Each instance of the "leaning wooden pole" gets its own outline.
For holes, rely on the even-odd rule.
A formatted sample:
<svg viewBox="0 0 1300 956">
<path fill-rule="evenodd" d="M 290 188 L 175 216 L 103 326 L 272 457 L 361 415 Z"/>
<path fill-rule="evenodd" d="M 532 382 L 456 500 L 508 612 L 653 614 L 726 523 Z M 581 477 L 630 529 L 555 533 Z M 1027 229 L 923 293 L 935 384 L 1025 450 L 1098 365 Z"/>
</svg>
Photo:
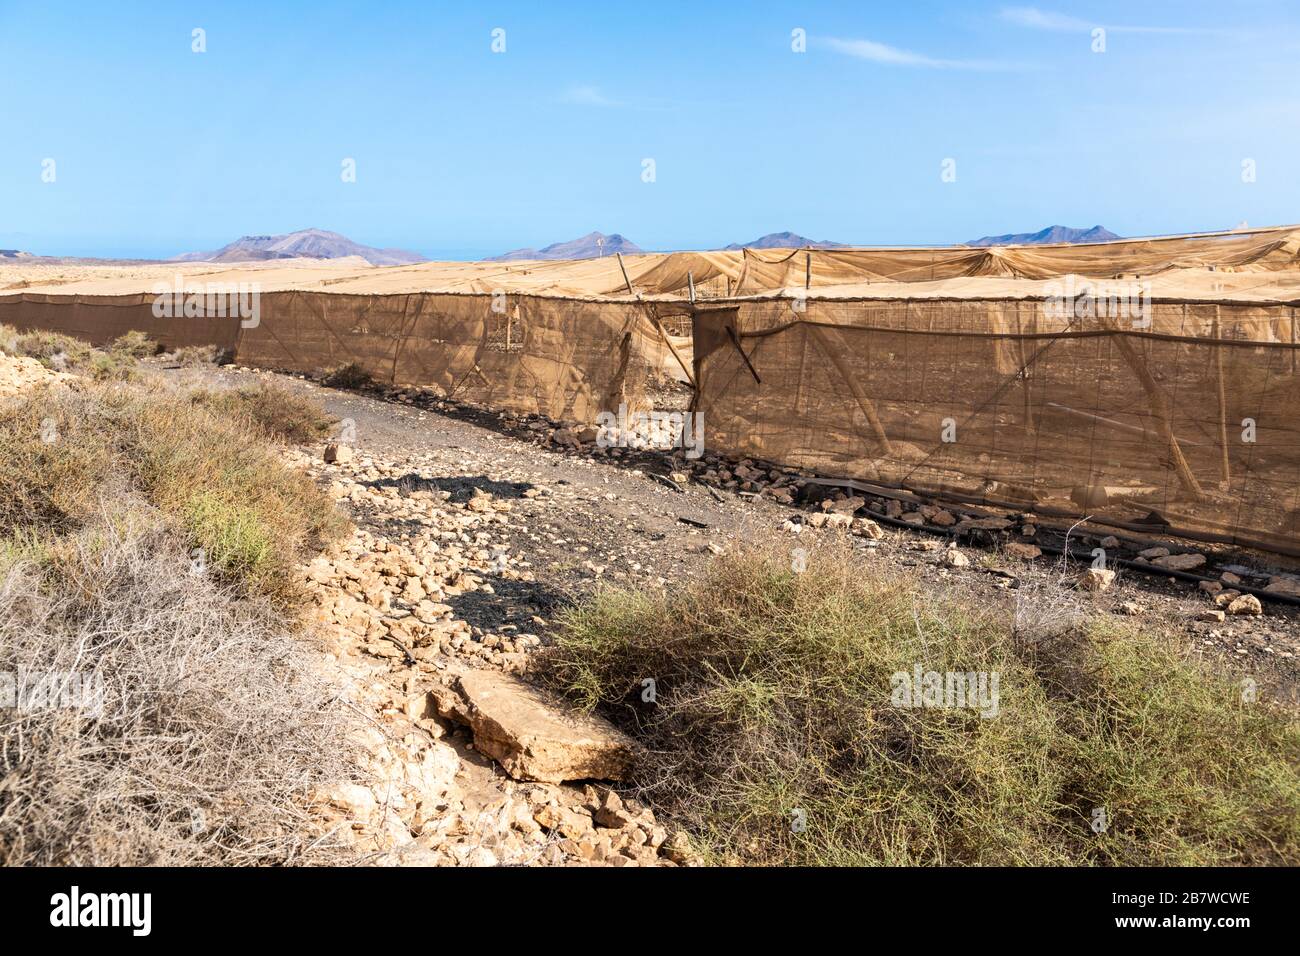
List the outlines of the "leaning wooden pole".
<svg viewBox="0 0 1300 956">
<path fill-rule="evenodd" d="M 621 253 L 615 253 L 629 294 L 635 296 L 637 300 L 646 310 L 652 325 L 658 333 L 662 341 L 682 369 L 690 386 L 695 389 L 695 380 L 689 367 L 673 344 L 669 335 L 663 327 L 659 318 L 654 312 L 652 306 L 647 305 L 639 294 L 635 292 L 631 282 Z"/>
</svg>

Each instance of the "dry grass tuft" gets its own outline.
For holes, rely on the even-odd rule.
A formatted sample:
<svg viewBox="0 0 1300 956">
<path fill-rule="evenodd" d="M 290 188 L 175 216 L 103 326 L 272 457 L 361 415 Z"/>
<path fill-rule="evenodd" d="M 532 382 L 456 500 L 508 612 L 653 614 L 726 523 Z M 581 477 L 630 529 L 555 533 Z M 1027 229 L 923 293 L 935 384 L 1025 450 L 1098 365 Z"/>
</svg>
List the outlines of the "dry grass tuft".
<svg viewBox="0 0 1300 956">
<path fill-rule="evenodd" d="M 228 349 L 223 349 L 213 345 L 187 346 L 177 349 L 171 355 L 172 360 L 183 366 L 189 367 L 212 364 L 228 364 L 233 358 Z"/>
<path fill-rule="evenodd" d="M 144 333 L 133 329 L 115 339 L 108 347 L 109 352 L 122 354 L 138 359 L 151 357 L 162 353 L 162 347 Z"/>
<path fill-rule="evenodd" d="M 313 649 L 298 634 L 296 564 L 346 529 L 346 521 L 307 476 L 283 466 L 255 415 L 223 414 L 157 383 L 138 385 L 84 383 L 34 392 L 0 406 L 0 682 L 0 761 L 0 865 L 129 865 L 333 863 L 349 856 L 331 835 L 320 832 L 306 808 L 319 791 L 351 777 L 354 764 L 353 720 L 315 667 Z M 29 695 L 52 680 L 53 694 Z"/>
<path fill-rule="evenodd" d="M 236 416 L 225 416 L 159 386 L 88 385 L 81 389 L 40 390 L 0 409 L 0 536 L 24 531 L 67 533 L 79 528 L 96 515 L 104 488 L 141 493 L 187 536 L 192 547 L 205 549 L 216 571 L 251 596 L 264 596 L 287 608 L 302 597 L 292 572 L 295 564 L 344 532 L 348 522 L 307 475 L 286 468 L 265 441 L 265 429 Z"/>
<path fill-rule="evenodd" d="M 63 334 L 49 331 L 20 332 L 8 326 L 0 326 L 0 350 L 12 354 L 36 359 L 48 368 L 58 371 L 72 372 L 87 365 L 92 358 L 93 349 L 87 342 Z"/>
<path fill-rule="evenodd" d="M 148 865 L 324 863 L 343 859 L 344 850 L 316 828 L 304 809 L 313 790 L 349 777 L 351 725 L 325 682 L 315 675 L 308 649 L 267 602 L 247 599 L 210 576 L 193 574 L 187 541 L 170 529 L 168 518 L 137 495 L 114 492 L 95 502 L 75 531 L 60 537 L 27 533 L 0 540 L 0 670 L 23 706 L 0 710 L 0 865 Z M 46 674 L 58 684 L 53 697 L 28 696 Z"/>
<path fill-rule="evenodd" d="M 337 420 L 325 413 L 316 401 L 284 386 L 264 381 L 256 384 L 215 391 L 199 389 L 192 393 L 192 400 L 218 415 L 235 420 L 272 440 L 300 444 L 317 441 L 327 436 Z"/>
</svg>

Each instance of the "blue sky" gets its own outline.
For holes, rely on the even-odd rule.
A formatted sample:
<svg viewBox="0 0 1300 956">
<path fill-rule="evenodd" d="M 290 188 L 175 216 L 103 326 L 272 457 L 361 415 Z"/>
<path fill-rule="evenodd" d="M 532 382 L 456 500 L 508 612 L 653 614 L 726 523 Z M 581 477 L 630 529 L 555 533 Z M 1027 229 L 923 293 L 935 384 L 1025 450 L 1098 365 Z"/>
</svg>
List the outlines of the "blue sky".
<svg viewBox="0 0 1300 956">
<path fill-rule="evenodd" d="M 860 243 L 944 243 L 1053 224 L 1106 226 L 1125 236 L 1300 221 L 1300 8 L 1284 2 L 914 3 L 360 3 L 73 3 L 0 1 L 0 245 L 46 254 L 159 257 L 218 246 L 241 235 L 321 226 L 371 245 L 405 247 L 435 256 L 470 257 L 602 231 L 620 232 L 647 249 L 712 247 L 787 228 L 813 238 Z M 206 30 L 206 53 L 192 52 L 193 29 Z M 505 29 L 505 53 L 491 51 L 493 29 Z M 341 180 L 345 158 L 356 160 L 356 182 Z M 794 29 L 807 33 L 806 53 L 791 49 Z M 1105 28 L 1105 52 L 1094 52 L 1093 28 Z M 654 159 L 654 182 L 643 182 L 644 159 Z M 54 182 L 41 181 L 46 159 L 54 159 Z M 942 177 L 944 160 L 955 160 L 955 182 Z M 1242 182 L 1245 160 L 1254 162 L 1254 182 Z"/>
</svg>

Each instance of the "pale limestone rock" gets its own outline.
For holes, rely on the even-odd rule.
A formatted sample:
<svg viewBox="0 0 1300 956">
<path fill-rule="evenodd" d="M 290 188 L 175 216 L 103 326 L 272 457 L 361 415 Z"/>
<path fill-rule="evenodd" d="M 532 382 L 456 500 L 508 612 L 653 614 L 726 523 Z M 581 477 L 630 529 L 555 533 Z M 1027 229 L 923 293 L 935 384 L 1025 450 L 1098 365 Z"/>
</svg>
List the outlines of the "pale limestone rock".
<svg viewBox="0 0 1300 956">
<path fill-rule="evenodd" d="M 1227 614 L 1237 616 L 1257 616 L 1262 614 L 1262 604 L 1254 594 L 1244 594 L 1234 600 L 1227 606 Z"/>
<path fill-rule="evenodd" d="M 1004 551 L 1008 556 L 1027 560 L 1031 560 L 1041 556 L 1042 552 L 1040 548 L 1030 543 L 1013 541 L 1005 544 Z"/>
<path fill-rule="evenodd" d="M 970 562 L 969 558 L 961 552 L 955 549 L 951 549 L 945 552 L 943 560 L 946 565 L 953 568 L 963 568 L 969 566 Z"/>
<path fill-rule="evenodd" d="M 1201 554 L 1189 552 L 1180 554 L 1171 554 L 1155 557 L 1152 561 L 1152 565 L 1168 570 L 1188 571 L 1206 564 L 1206 557 Z"/>
<path fill-rule="evenodd" d="M 323 458 L 326 463 L 347 463 L 352 461 L 354 456 L 354 451 L 350 446 L 338 443 L 330 443 L 325 446 Z"/>
<path fill-rule="evenodd" d="M 622 779 L 630 769 L 637 753 L 637 744 L 603 719 L 572 711 L 564 702 L 509 676 L 486 671 L 470 671 L 455 678 L 451 686 L 434 695 L 442 716 L 467 724 L 473 731 L 476 748 L 496 760 L 513 778 L 556 783 L 584 779 Z"/>
<path fill-rule="evenodd" d="M 1092 592 L 1103 592 L 1109 589 L 1115 580 L 1116 574 L 1115 570 L 1090 567 L 1083 571 L 1078 580 L 1079 587 L 1084 590 Z"/>
</svg>

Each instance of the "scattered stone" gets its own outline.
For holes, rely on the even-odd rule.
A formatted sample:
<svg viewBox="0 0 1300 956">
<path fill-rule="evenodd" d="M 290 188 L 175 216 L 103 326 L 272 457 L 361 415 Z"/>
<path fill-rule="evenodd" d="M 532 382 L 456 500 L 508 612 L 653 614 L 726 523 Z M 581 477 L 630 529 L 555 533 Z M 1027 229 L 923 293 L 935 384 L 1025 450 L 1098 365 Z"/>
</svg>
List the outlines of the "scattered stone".
<svg viewBox="0 0 1300 956">
<path fill-rule="evenodd" d="M 953 568 L 963 568 L 970 565 L 970 559 L 964 554 L 958 550 L 954 549 L 950 549 L 945 552 L 943 559 L 944 564 Z"/>
<path fill-rule="evenodd" d="M 1241 595 L 1240 591 L 1229 589 L 1216 594 L 1213 599 L 1216 606 L 1221 608 L 1225 608 Z"/>
<path fill-rule="evenodd" d="M 1258 616 L 1262 614 L 1262 604 L 1254 594 L 1244 594 L 1230 602 L 1227 608 L 1227 614 L 1237 616 Z"/>
<path fill-rule="evenodd" d="M 1163 558 L 1169 556 L 1170 552 L 1168 548 L 1157 546 L 1140 551 L 1138 556 L 1149 561 L 1159 558 Z"/>
<path fill-rule="evenodd" d="M 1295 597 L 1300 597 L 1300 578 L 1287 575 L 1272 576 L 1264 589 L 1268 592 Z"/>
<path fill-rule="evenodd" d="M 1081 589 L 1092 592 L 1103 592 L 1109 589 L 1115 580 L 1116 574 L 1115 570 L 1089 567 L 1082 572 L 1078 580 L 1078 584 Z"/>
<path fill-rule="evenodd" d="M 852 524 L 852 529 L 855 534 L 873 540 L 881 540 L 884 536 L 884 531 L 878 523 L 868 518 L 854 518 Z"/>
<path fill-rule="evenodd" d="M 1155 557 L 1151 563 L 1156 566 L 1166 570 L 1188 571 L 1206 564 L 1206 559 L 1204 555 L 1191 552 L 1179 554 L 1170 554 Z"/>
<path fill-rule="evenodd" d="M 1195 618 L 1197 621 L 1211 623 L 1221 623 L 1225 621 L 1226 615 L 1224 611 L 1215 609 L 1207 609 L 1198 613 Z"/>
<path fill-rule="evenodd" d="M 694 848 L 688 834 L 683 830 L 677 830 L 662 844 L 662 852 L 668 859 L 681 865 L 691 865 L 698 861 L 698 853 Z"/>
<path fill-rule="evenodd" d="M 1042 556 L 1042 550 L 1036 545 L 1024 542 L 1011 541 L 1006 543 L 1003 548 L 1005 554 L 1011 557 L 1027 560 L 1031 560 Z"/>
<path fill-rule="evenodd" d="M 1011 521 L 1004 518 L 992 517 L 978 519 L 964 518 L 954 526 L 954 532 L 960 534 L 972 530 L 1001 531 L 1011 527 Z"/>
<path fill-rule="evenodd" d="M 825 499 L 821 506 L 824 511 L 850 516 L 865 505 L 865 499 L 858 496 L 854 496 L 836 500 Z"/>
<path fill-rule="evenodd" d="M 334 463 L 341 464 L 351 462 L 354 457 L 354 450 L 348 445 L 337 443 L 328 443 L 325 447 L 323 456 L 323 460 L 327 463 Z"/>
</svg>

